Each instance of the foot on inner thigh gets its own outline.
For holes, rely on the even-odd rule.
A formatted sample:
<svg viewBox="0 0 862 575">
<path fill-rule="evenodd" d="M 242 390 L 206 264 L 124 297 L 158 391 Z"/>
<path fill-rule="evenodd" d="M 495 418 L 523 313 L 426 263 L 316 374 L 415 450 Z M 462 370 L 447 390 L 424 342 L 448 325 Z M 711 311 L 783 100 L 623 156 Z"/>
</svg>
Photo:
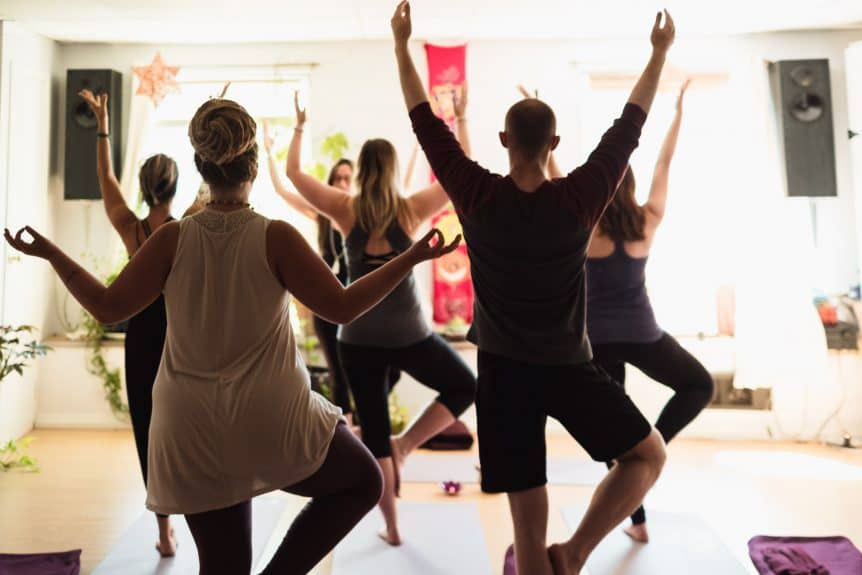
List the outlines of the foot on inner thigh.
<svg viewBox="0 0 862 575">
<path fill-rule="evenodd" d="M 548 552 L 553 570 L 554 575 L 589 575 L 585 568 L 583 561 L 576 561 L 568 554 L 564 545 L 555 544 L 548 547 Z"/>
<path fill-rule="evenodd" d="M 632 539 L 637 542 L 642 543 L 648 543 L 649 539 L 648 531 L 645 523 L 640 524 L 634 524 L 624 529 L 624 532 Z"/>
<path fill-rule="evenodd" d="M 396 497 L 400 497 L 400 492 L 401 482 L 400 473 L 407 455 L 403 447 L 402 440 L 398 437 L 391 437 L 390 439 L 392 455 L 391 454 L 395 479 L 394 490 Z"/>
</svg>

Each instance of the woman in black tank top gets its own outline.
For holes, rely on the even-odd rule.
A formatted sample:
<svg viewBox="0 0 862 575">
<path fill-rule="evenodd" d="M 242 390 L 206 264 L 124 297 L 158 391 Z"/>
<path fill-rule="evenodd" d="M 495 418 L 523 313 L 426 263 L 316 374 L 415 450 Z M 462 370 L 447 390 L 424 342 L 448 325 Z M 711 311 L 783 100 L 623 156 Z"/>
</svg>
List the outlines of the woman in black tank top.
<svg viewBox="0 0 862 575">
<path fill-rule="evenodd" d="M 340 330 L 338 335 L 340 355 L 349 386 L 355 399 L 363 441 L 378 461 L 384 476 L 384 492 L 379 504 L 386 523 L 386 531 L 379 535 L 392 546 L 401 544 L 395 501 L 399 488 L 399 471 L 404 459 L 410 452 L 453 423 L 473 401 L 476 383 L 473 373 L 456 352 L 431 330 L 422 312 L 414 278 L 411 274 L 376 306 Z M 320 213 L 327 216 L 344 237 L 350 281 L 355 281 L 413 245 L 411 235 L 449 202 L 441 185 L 435 184 L 405 198 L 400 195 L 397 173 L 397 155 L 391 143 L 381 139 L 368 140 L 363 146 L 358 159 L 359 194 L 354 196 L 337 187 L 325 185 L 301 170 L 300 151 L 306 113 L 296 104 L 297 124 L 288 155 L 287 174 L 304 198 Z M 405 371 L 421 383 L 439 392 L 438 397 L 396 437 L 392 437 L 387 398 L 390 374 L 397 370 Z M 467 146 L 463 99 L 456 107 L 462 145 Z"/>
<path fill-rule="evenodd" d="M 664 407 L 655 425 L 667 443 L 701 412 L 713 397 L 713 379 L 702 364 L 657 325 L 645 286 L 645 266 L 653 238 L 664 214 L 667 194 L 669 169 L 676 145 L 681 122 L 683 97 L 687 86 L 687 81 L 681 88 L 677 103 L 677 111 L 661 150 L 655 168 L 648 202 L 642 206 L 635 200 L 635 180 L 629 167 L 595 231 L 587 255 L 587 327 L 595 362 L 620 384 L 625 385 L 625 364 L 631 364 L 656 381 L 671 388 L 675 393 Z M 648 542 L 645 511 L 641 506 L 632 516 L 632 525 L 625 530 L 628 535 L 640 542 Z"/>
<path fill-rule="evenodd" d="M 145 161 L 139 172 L 139 182 L 143 198 L 149 209 L 146 217 L 140 221 L 125 201 L 113 168 L 109 142 L 109 129 L 107 107 L 107 94 L 95 95 L 87 89 L 78 93 L 88 104 L 98 120 L 97 171 L 100 190 L 107 215 L 112 225 L 120 236 L 129 256 L 133 256 L 150 235 L 164 223 L 171 221 L 171 204 L 176 191 L 178 172 L 175 160 L 161 154 L 154 155 Z M 125 343 L 125 363 L 126 385 L 130 416 L 144 483 L 147 479 L 148 435 L 152 411 L 152 391 L 164 348 L 166 328 L 166 314 L 163 296 L 129 320 Z M 157 515 L 159 538 L 156 548 L 162 556 L 173 556 L 176 551 L 176 542 L 168 515 Z"/>
</svg>

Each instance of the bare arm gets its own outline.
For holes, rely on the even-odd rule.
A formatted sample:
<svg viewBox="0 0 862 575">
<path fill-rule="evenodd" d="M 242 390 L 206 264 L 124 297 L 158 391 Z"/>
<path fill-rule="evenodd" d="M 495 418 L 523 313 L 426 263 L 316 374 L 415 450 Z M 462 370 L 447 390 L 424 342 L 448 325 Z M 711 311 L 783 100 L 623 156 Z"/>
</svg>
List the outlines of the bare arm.
<svg viewBox="0 0 862 575">
<path fill-rule="evenodd" d="M 97 177 L 104 207 L 111 224 L 120 235 L 127 246 L 136 244 L 135 227 L 137 223 L 137 217 L 127 205 L 121 191 L 120 184 L 114 172 L 109 141 L 109 137 L 97 136 Z M 88 104 L 96 117 L 98 124 L 98 132 L 102 134 L 109 134 L 108 99 L 108 94 L 95 95 L 89 90 L 82 90 L 78 95 Z"/>
<path fill-rule="evenodd" d="M 346 288 L 340 283 L 329 268 L 294 228 L 283 222 L 273 221 L 267 231 L 267 249 L 270 266 L 282 285 L 315 314 L 334 323 L 349 323 L 375 305 L 400 283 L 418 262 L 437 257 L 456 249 L 460 236 L 448 246 L 444 244 L 439 230 L 433 230 L 411 248 L 379 268 L 352 283 Z M 429 245 L 433 238 L 437 240 L 437 244 Z"/>
<path fill-rule="evenodd" d="M 688 79 L 681 87 L 676 106 L 676 113 L 665 138 L 655 167 L 648 200 L 644 208 L 655 224 L 659 223 L 664 216 L 667 197 L 670 165 L 674 155 L 681 126 L 683 103 L 684 96 L 689 84 Z"/>
<path fill-rule="evenodd" d="M 273 154 L 273 150 L 274 140 L 271 134 L 269 122 L 265 120 L 263 124 L 264 132 L 264 145 L 267 158 L 268 170 L 273 187 L 278 195 L 282 197 L 289 206 L 308 218 L 313 219 L 317 216 L 317 212 L 311 204 L 298 194 L 291 192 L 284 184 L 279 174 L 277 161 Z"/>
<path fill-rule="evenodd" d="M 665 24 L 661 26 L 662 13 L 657 13 L 655 23 L 651 35 L 651 41 L 653 48 L 651 56 L 645 69 L 635 86 L 629 98 L 628 102 L 641 108 L 645 113 L 649 112 L 657 90 L 662 70 L 666 59 L 666 55 L 674 40 L 675 34 L 674 22 L 669 13 L 665 10 Z"/>
<path fill-rule="evenodd" d="M 468 102 L 468 88 L 466 83 L 463 83 L 460 97 L 454 97 L 454 109 L 456 117 L 456 136 L 464 153 L 468 158 L 472 157 L 472 151 L 469 133 L 466 113 Z"/>
<path fill-rule="evenodd" d="M 410 15 L 410 3 L 406 0 L 401 0 L 391 21 L 395 42 L 395 51 L 398 64 L 399 74 L 402 91 L 408 111 L 413 109 L 418 105 L 429 100 L 426 93 L 409 52 L 408 43 L 412 30 L 412 25 Z"/>
<path fill-rule="evenodd" d="M 305 111 L 300 108 L 298 102 L 298 94 L 295 94 L 295 103 L 297 114 L 297 124 L 289 148 L 287 162 L 286 173 L 301 195 L 315 211 L 319 212 L 328 217 L 344 236 L 353 227 L 354 217 L 352 211 L 351 196 L 346 192 L 338 188 L 323 183 L 312 176 L 303 172 L 301 168 L 301 146 L 306 116 Z"/>
<path fill-rule="evenodd" d="M 5 231 L 6 240 L 15 248 L 24 253 L 45 259 L 50 263 L 73 297 L 98 321 L 105 324 L 115 323 L 129 318 L 142 310 L 156 299 L 162 291 L 172 266 L 179 233 L 179 223 L 173 222 L 159 227 L 135 254 L 111 286 L 105 286 L 56 246 L 31 228 L 27 227 L 20 231 L 13 237 L 9 230 Z M 22 237 L 24 229 L 34 238 L 32 242 L 25 241 Z"/>
</svg>

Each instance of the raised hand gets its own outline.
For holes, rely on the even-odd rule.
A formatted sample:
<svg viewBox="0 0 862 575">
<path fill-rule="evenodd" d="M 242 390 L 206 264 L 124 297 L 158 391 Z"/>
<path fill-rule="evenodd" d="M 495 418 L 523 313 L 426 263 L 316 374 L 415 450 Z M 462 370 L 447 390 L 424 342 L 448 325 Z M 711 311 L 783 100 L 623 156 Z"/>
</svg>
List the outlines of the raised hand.
<svg viewBox="0 0 862 575">
<path fill-rule="evenodd" d="M 468 90 L 466 82 L 462 85 L 460 98 L 455 90 L 453 90 L 453 107 L 456 118 L 465 118 L 466 110 L 468 103 Z"/>
<path fill-rule="evenodd" d="M 268 155 L 272 153 L 272 149 L 274 144 L 274 138 L 271 133 L 270 123 L 269 120 L 263 120 L 263 131 L 264 135 L 263 140 L 265 150 Z"/>
<path fill-rule="evenodd" d="M 523 85 L 518 84 L 517 88 L 519 92 L 520 92 L 524 99 L 529 99 L 538 98 L 538 91 L 531 92 Z"/>
<path fill-rule="evenodd" d="M 460 233 L 449 245 L 445 244 L 444 237 L 441 231 L 436 228 L 432 228 L 424 237 L 418 241 L 410 248 L 409 252 L 413 258 L 417 263 L 424 261 L 438 258 L 455 250 L 460 243 L 461 239 Z"/>
<path fill-rule="evenodd" d="M 294 100 L 296 119 L 296 128 L 302 128 L 306 122 L 307 118 L 306 111 L 305 109 L 300 107 L 299 100 L 299 92 L 295 90 L 294 95 Z"/>
<path fill-rule="evenodd" d="M 675 35 L 675 28 L 673 20 L 667 10 L 663 11 L 665 17 L 664 26 L 661 25 L 662 17 L 662 12 L 657 13 L 653 29 L 651 35 L 651 40 L 654 50 L 663 52 L 667 52 L 674 41 Z"/>
<path fill-rule="evenodd" d="M 108 98 L 108 94 L 104 93 L 96 95 L 91 91 L 87 89 L 83 89 L 78 94 L 89 106 L 98 121 L 100 129 L 106 128 L 108 117 L 108 110 L 107 106 Z"/>
<path fill-rule="evenodd" d="M 676 110 L 678 114 L 682 112 L 684 97 L 687 90 L 691 83 L 691 79 L 687 78 L 683 83 L 680 89 L 676 103 Z"/>
<path fill-rule="evenodd" d="M 28 255 L 48 260 L 60 250 L 50 241 L 45 238 L 28 225 L 16 232 L 14 238 L 9 229 L 5 229 L 4 235 L 8 244 L 17 250 Z M 25 231 L 34 239 L 29 242 L 22 237 Z"/>
<path fill-rule="evenodd" d="M 391 20 L 391 25 L 394 38 L 396 42 L 406 43 L 409 39 L 412 33 L 412 24 L 410 10 L 410 5 L 408 0 L 402 0 L 398 5 Z"/>
</svg>

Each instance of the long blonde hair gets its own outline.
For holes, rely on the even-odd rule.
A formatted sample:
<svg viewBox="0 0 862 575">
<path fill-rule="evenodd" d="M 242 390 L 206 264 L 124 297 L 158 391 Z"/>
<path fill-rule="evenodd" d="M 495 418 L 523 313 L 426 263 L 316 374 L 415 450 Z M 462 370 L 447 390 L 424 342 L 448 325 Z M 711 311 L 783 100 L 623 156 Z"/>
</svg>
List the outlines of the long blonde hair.
<svg viewBox="0 0 862 575">
<path fill-rule="evenodd" d="M 406 199 L 401 196 L 398 181 L 398 163 L 395 148 L 390 142 L 384 139 L 374 139 L 364 142 L 357 163 L 357 184 L 359 192 L 353 199 L 353 206 L 357 221 L 362 228 L 372 236 L 382 236 L 395 220 L 403 220 L 412 223 L 415 217 Z"/>
</svg>

